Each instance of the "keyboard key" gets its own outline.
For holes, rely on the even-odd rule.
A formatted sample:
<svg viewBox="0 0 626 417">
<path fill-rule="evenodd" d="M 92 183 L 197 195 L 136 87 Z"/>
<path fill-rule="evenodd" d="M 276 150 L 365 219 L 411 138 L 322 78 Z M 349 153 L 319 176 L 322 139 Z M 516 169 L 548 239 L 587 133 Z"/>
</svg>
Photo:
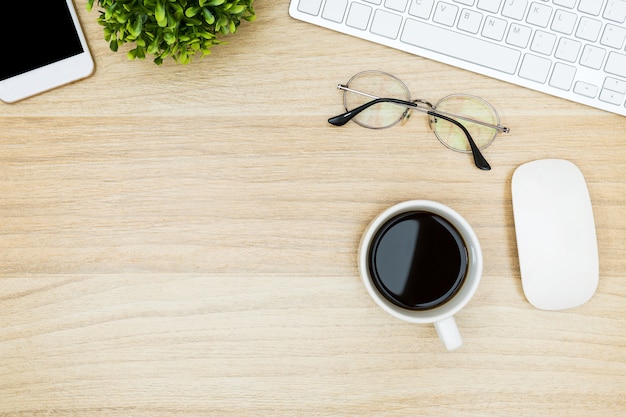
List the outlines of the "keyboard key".
<svg viewBox="0 0 626 417">
<path fill-rule="evenodd" d="M 624 23 L 626 20 L 626 0 L 609 0 L 605 8 L 603 15 L 604 18 L 618 23 Z"/>
<path fill-rule="evenodd" d="M 570 35 L 573 33 L 577 19 L 577 15 L 573 13 L 562 10 L 556 10 L 554 18 L 551 27 L 552 30 L 565 34 Z"/>
<path fill-rule="evenodd" d="M 598 38 L 602 27 L 602 23 L 600 21 L 586 17 L 582 17 L 579 24 L 578 28 L 576 32 L 576 37 L 588 41 L 595 42 Z"/>
<path fill-rule="evenodd" d="M 353 2 L 348 13 L 348 16 L 346 20 L 346 25 L 357 29 L 364 30 L 367 28 L 371 14 L 372 9 L 371 7 L 357 2 Z"/>
<path fill-rule="evenodd" d="M 318 15 L 320 11 L 322 0 L 300 0 L 298 4 L 298 10 L 301 12 L 312 15 Z"/>
<path fill-rule="evenodd" d="M 517 20 L 522 20 L 524 16 L 526 8 L 528 4 L 528 0 L 506 0 L 501 14 L 506 17 L 508 17 Z"/>
<path fill-rule="evenodd" d="M 406 8 L 407 4 L 407 0 L 385 0 L 385 7 L 390 8 L 388 9 L 394 10 L 400 12 L 404 12 Z"/>
<path fill-rule="evenodd" d="M 551 60 L 530 54 L 526 54 L 523 59 L 520 69 L 519 74 L 520 77 L 533 81 L 541 83 L 545 83 L 549 74 L 552 62 Z"/>
<path fill-rule="evenodd" d="M 611 47 L 618 49 L 622 49 L 623 46 L 626 39 L 626 28 L 610 24 L 607 24 L 605 27 L 604 32 L 599 42 L 603 45 Z"/>
<path fill-rule="evenodd" d="M 441 53 L 445 55 L 495 70 L 511 74 L 515 73 L 521 53 L 517 50 L 449 30 L 411 19 L 407 19 L 404 29 L 400 38 L 401 41 L 414 46 Z M 429 36 L 422 35 L 429 32 Z"/>
<path fill-rule="evenodd" d="M 598 90 L 597 86 L 587 83 L 579 81 L 575 83 L 574 92 L 579 95 L 591 98 L 595 98 Z"/>
<path fill-rule="evenodd" d="M 582 45 L 580 42 L 571 39 L 565 38 L 561 38 L 558 43 L 557 48 L 555 52 L 555 57 L 572 63 L 576 62 L 579 53 Z"/>
<path fill-rule="evenodd" d="M 370 31 L 375 34 L 392 39 L 396 39 L 397 38 L 402 20 L 402 16 L 379 9 L 375 13 Z"/>
<path fill-rule="evenodd" d="M 461 13 L 458 24 L 458 28 L 464 31 L 475 34 L 479 31 L 482 20 L 482 14 L 478 12 L 468 9 L 464 9 Z"/>
<path fill-rule="evenodd" d="M 544 55 L 551 55 L 557 38 L 554 34 L 541 31 L 536 31 L 532 41 L 530 49 L 535 52 L 540 53 Z"/>
<path fill-rule="evenodd" d="M 604 89 L 608 89 L 614 91 L 624 94 L 626 94 L 626 81 L 624 81 L 609 77 L 607 77 L 603 86 Z"/>
<path fill-rule="evenodd" d="M 624 102 L 625 98 L 625 94 L 606 89 L 602 89 L 599 98 L 602 101 L 612 104 L 616 105 L 620 105 Z"/>
<path fill-rule="evenodd" d="M 522 48 L 526 48 L 533 30 L 528 27 L 513 23 L 511 26 L 507 35 L 506 42 L 508 44 Z"/>
<path fill-rule="evenodd" d="M 493 13 L 497 13 L 499 10 L 501 3 L 502 0 L 479 0 L 477 6 L 477 8 L 485 11 Z"/>
<path fill-rule="evenodd" d="M 574 8 L 576 4 L 576 0 L 553 0 L 553 3 L 556 5 L 572 9 L 573 8 Z"/>
<path fill-rule="evenodd" d="M 605 71 L 610 74 L 617 75 L 622 77 L 626 77 L 626 55 L 620 54 L 612 51 L 609 55 L 605 68 Z"/>
<path fill-rule="evenodd" d="M 507 25 L 507 22 L 504 20 L 496 18 L 492 16 L 486 16 L 485 23 L 483 27 L 482 36 L 486 38 L 492 39 L 497 41 L 501 41 L 503 39 Z"/>
<path fill-rule="evenodd" d="M 604 60 L 606 53 L 604 49 L 594 46 L 590 45 L 585 45 L 580 60 L 580 64 L 587 67 L 595 69 L 600 69 Z"/>
<path fill-rule="evenodd" d="M 454 25 L 459 8 L 457 6 L 443 2 L 439 2 L 435 9 L 435 13 L 433 17 L 433 21 L 447 26 L 452 26 Z"/>
<path fill-rule="evenodd" d="M 531 4 L 528 14 L 527 23 L 544 28 L 548 26 L 552 12 L 552 8 L 547 5 L 535 2 Z"/>
<path fill-rule="evenodd" d="M 412 0 L 409 9 L 409 14 L 423 19 L 427 19 L 429 18 L 434 5 L 434 0 Z"/>
<path fill-rule="evenodd" d="M 590 14 L 595 16 L 599 15 L 603 1 L 599 0 L 580 0 L 579 7 L 578 5 L 578 10 L 584 13 Z"/>
<path fill-rule="evenodd" d="M 342 23 L 343 19 L 347 6 L 347 0 L 334 0 L 332 1 L 328 1 L 326 2 L 322 13 L 322 17 L 326 19 L 338 23 Z"/>
<path fill-rule="evenodd" d="M 560 63 L 556 63 L 549 83 L 552 87 L 558 88 L 562 90 L 570 90 L 572 86 L 576 72 L 576 68 L 575 67 Z"/>
</svg>

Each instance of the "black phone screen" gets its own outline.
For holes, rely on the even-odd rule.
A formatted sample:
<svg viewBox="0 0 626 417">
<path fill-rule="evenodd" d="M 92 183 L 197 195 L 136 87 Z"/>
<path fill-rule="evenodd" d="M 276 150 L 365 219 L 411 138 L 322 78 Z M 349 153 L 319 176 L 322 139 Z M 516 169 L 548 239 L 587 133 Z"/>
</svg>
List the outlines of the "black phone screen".
<svg viewBox="0 0 626 417">
<path fill-rule="evenodd" d="M 44 2 L 9 1 L 5 0 L 0 6 L 0 20 L 5 23 L 0 25 L 0 36 L 2 48 L 0 55 L 0 81 L 7 79 L 12 77 L 82 53 L 83 49 L 69 10 L 65 0 L 51 0 Z"/>
</svg>

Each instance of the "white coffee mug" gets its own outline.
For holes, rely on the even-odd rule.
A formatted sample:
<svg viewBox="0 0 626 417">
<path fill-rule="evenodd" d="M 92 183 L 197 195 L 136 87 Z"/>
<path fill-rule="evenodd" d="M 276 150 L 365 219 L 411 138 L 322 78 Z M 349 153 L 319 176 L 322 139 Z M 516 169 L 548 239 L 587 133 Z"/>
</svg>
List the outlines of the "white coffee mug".
<svg viewBox="0 0 626 417">
<path fill-rule="evenodd" d="M 453 316 L 458 312 L 468 303 L 476 291 L 482 275 L 483 265 L 482 251 L 477 237 L 470 225 L 462 216 L 452 209 L 440 203 L 427 200 L 414 200 L 400 203 L 390 207 L 373 220 L 363 234 L 360 245 L 358 259 L 360 274 L 366 288 L 373 300 L 384 310 L 395 317 L 413 323 L 433 323 L 439 336 L 448 351 L 452 351 L 464 344 Z M 405 308 L 395 304 L 383 296 L 372 280 L 369 265 L 370 248 L 378 231 L 399 215 L 413 212 L 421 212 L 432 213 L 441 217 L 446 220 L 457 230 L 463 241 L 467 252 L 467 267 L 463 281 L 454 295 L 442 304 L 428 309 L 414 310 Z"/>
</svg>

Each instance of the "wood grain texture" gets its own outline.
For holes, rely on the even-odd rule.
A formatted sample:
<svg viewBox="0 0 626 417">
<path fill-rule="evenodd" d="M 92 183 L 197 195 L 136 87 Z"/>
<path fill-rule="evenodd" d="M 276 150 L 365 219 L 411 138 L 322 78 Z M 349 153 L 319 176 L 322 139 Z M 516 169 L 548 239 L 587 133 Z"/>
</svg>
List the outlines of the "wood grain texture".
<svg viewBox="0 0 626 417">
<path fill-rule="evenodd" d="M 87 13 L 84 0 L 75 2 L 98 68 L 91 78 L 0 109 L 0 417 L 131 416 L 410 416 L 623 416 L 626 412 L 626 142 L 626 119 L 298 22 L 287 16 L 288 1 L 256 0 L 257 22 L 242 25 L 239 32 L 205 59 L 184 67 L 167 62 L 162 67 L 109 52 L 94 12 Z M 432 327 L 399 322 L 375 306 L 361 284 L 356 265 L 357 244 L 366 226 L 381 210 L 400 201 L 423 198 L 439 201 L 459 211 L 474 227 L 484 249 L 485 270 L 477 295 L 456 318 L 466 343 L 458 352 L 445 352 Z M 600 285 L 593 299 L 583 306 L 560 312 L 536 311 L 522 296 L 509 185 L 513 171 L 522 163 L 539 158 L 565 158 L 577 164 L 586 177 L 594 209 L 600 257 Z M 415 95 L 432 101 L 454 92 L 472 93 L 493 102 L 511 133 L 500 138 L 484 153 L 494 169 L 488 173 L 474 168 L 469 157 L 443 148 L 418 116 L 402 127 L 374 132 L 352 124 L 337 129 L 325 121 L 342 110 L 336 84 L 365 69 L 384 69 L 403 79 Z"/>
</svg>

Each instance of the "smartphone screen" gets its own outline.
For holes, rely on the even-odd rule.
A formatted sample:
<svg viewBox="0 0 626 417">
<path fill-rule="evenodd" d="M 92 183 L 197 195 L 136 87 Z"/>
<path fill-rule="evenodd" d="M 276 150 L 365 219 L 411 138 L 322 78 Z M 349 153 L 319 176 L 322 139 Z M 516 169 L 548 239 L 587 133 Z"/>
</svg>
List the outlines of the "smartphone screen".
<svg viewBox="0 0 626 417">
<path fill-rule="evenodd" d="M 10 78 L 82 53 L 83 49 L 69 10 L 65 0 L 50 0 L 43 3 L 32 4 L 23 0 L 17 1 L 4 0 L 0 8 L 0 16 L 5 23 L 0 25 L 0 39 L 2 39 L 2 49 L 0 61 L 0 81 Z"/>
</svg>

